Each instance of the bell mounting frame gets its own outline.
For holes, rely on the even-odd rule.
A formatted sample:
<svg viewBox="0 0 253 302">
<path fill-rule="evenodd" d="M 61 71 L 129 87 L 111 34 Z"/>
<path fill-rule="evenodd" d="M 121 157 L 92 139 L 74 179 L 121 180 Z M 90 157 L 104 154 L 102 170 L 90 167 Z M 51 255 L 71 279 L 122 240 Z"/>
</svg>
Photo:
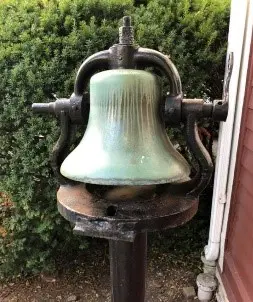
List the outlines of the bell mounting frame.
<svg viewBox="0 0 253 302">
<path fill-rule="evenodd" d="M 76 78 L 74 86 L 74 92 L 69 99 L 63 98 L 50 103 L 33 103 L 32 110 L 37 113 L 54 113 L 60 120 L 61 134 L 52 152 L 51 163 L 52 167 L 55 174 L 61 184 L 71 184 L 76 183 L 61 175 L 60 171 L 60 167 L 63 161 L 69 153 L 70 139 L 75 124 L 87 124 L 89 113 L 89 96 L 87 89 L 91 76 L 99 71 L 104 70 L 121 68 L 128 69 L 144 69 L 148 67 L 153 67 L 156 74 L 165 76 L 169 83 L 170 91 L 167 95 L 164 103 L 164 108 L 161 108 L 163 120 L 166 126 L 174 127 L 182 121 L 185 127 L 187 144 L 194 160 L 194 164 L 197 172 L 193 179 L 183 186 L 188 188 L 188 195 L 197 196 L 202 192 L 207 185 L 211 177 L 213 170 L 212 160 L 202 144 L 198 134 L 196 123 L 197 119 L 208 117 L 220 121 L 225 121 L 228 113 L 228 90 L 233 64 L 233 54 L 229 56 L 228 75 L 224 92 L 225 100 L 216 100 L 212 103 L 201 99 L 183 99 L 182 87 L 179 73 L 169 57 L 155 50 L 140 47 L 134 43 L 134 31 L 131 25 L 131 18 L 126 15 L 123 19 L 123 25 L 119 30 L 119 43 L 114 45 L 107 50 L 96 53 L 85 60 L 79 69 Z"/>
</svg>

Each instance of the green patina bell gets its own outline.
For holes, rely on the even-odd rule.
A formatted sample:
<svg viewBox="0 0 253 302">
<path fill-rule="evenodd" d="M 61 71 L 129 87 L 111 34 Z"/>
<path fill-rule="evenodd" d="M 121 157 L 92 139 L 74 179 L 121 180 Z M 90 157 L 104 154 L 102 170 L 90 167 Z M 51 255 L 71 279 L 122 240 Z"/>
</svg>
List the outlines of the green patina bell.
<svg viewBox="0 0 253 302">
<path fill-rule="evenodd" d="M 159 114 L 161 103 L 161 88 L 157 77 L 151 73 L 142 70 L 120 69 L 114 69 L 95 74 L 90 80 L 90 110 L 89 119 L 86 131 L 80 143 L 69 155 L 64 161 L 61 167 L 61 174 L 70 179 L 82 182 L 109 185 L 141 185 L 182 182 L 188 179 L 190 172 L 189 166 L 185 159 L 178 153 L 172 145 L 167 135 Z"/>
</svg>

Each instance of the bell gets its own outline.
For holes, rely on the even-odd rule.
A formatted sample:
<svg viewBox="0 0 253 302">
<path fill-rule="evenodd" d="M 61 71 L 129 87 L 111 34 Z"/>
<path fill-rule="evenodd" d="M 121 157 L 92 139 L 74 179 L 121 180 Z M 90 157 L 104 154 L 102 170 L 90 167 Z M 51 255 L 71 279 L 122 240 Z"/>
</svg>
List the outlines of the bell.
<svg viewBox="0 0 253 302">
<path fill-rule="evenodd" d="M 90 113 L 86 131 L 80 143 L 65 159 L 61 167 L 61 174 L 66 177 L 79 182 L 109 185 L 142 185 L 183 182 L 189 179 L 190 168 L 187 162 L 174 148 L 167 135 L 159 113 L 161 104 L 161 87 L 156 76 L 147 71 L 131 69 L 114 69 L 95 74 L 90 80 Z"/>
</svg>

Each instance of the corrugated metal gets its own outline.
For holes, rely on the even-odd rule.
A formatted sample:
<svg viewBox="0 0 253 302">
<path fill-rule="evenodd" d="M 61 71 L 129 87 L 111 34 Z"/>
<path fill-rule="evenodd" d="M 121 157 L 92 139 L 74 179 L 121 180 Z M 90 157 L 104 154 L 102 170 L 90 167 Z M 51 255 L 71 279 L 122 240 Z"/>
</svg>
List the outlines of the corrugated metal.
<svg viewBox="0 0 253 302">
<path fill-rule="evenodd" d="M 239 144 L 233 189 L 232 199 L 227 237 L 224 260 L 224 269 L 222 274 L 222 278 L 227 291 L 228 297 L 230 302 L 253 302 L 253 213 L 253 42 L 251 48 L 246 89 Z"/>
</svg>

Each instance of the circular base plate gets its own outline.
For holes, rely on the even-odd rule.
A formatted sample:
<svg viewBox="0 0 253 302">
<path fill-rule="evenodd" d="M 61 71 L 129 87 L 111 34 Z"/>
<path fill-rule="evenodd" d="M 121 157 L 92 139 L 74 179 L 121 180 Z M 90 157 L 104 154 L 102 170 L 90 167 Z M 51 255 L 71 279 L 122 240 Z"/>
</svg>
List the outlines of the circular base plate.
<svg viewBox="0 0 253 302">
<path fill-rule="evenodd" d="M 198 198 L 189 197 L 178 194 L 173 194 L 165 190 L 159 193 L 149 194 L 150 198 L 144 197 L 116 200 L 109 200 L 101 197 L 101 193 L 98 186 L 92 193 L 86 189 L 85 184 L 80 184 L 72 186 L 61 186 L 57 193 L 58 209 L 61 215 L 66 219 L 74 223 L 75 225 L 74 231 L 85 235 L 110 239 L 133 241 L 137 232 L 141 232 L 161 230 L 169 228 L 173 228 L 183 224 L 190 220 L 196 214 L 198 207 Z"/>
</svg>

